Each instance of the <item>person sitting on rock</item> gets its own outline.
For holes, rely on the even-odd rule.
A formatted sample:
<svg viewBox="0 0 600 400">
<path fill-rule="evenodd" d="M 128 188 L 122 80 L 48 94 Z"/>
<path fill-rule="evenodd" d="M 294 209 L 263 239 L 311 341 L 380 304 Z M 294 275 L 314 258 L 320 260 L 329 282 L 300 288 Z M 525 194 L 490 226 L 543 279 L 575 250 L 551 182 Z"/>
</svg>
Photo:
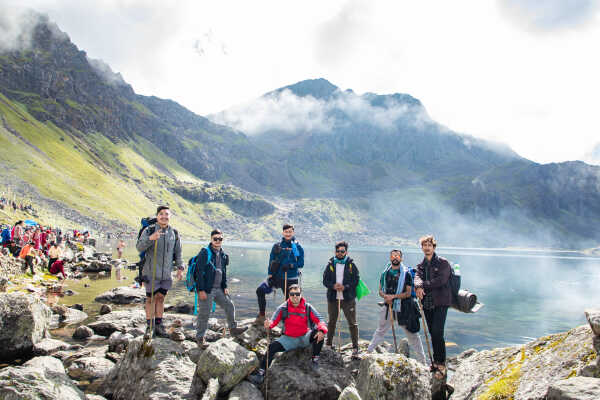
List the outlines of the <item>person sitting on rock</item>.
<svg viewBox="0 0 600 400">
<path fill-rule="evenodd" d="M 269 367 L 276 353 L 290 351 L 299 348 L 305 348 L 312 344 L 312 357 L 311 366 L 313 370 L 318 370 L 318 362 L 320 353 L 324 342 L 323 340 L 327 332 L 327 327 L 324 321 L 316 309 L 303 298 L 301 289 L 299 285 L 294 284 L 289 287 L 289 299 L 287 300 L 278 307 L 273 316 L 273 320 L 266 319 L 264 323 L 265 329 L 269 330 L 273 328 L 283 321 L 284 325 L 283 335 L 268 346 L 268 355 L 261 362 L 259 370 L 253 374 L 249 376 L 249 380 L 257 385 L 263 382 L 266 369 Z"/>
<path fill-rule="evenodd" d="M 169 337 L 162 323 L 162 319 L 164 311 L 164 301 L 168 291 L 172 286 L 172 275 L 173 263 L 177 268 L 177 279 L 181 280 L 183 276 L 182 249 L 178 232 L 169 225 L 171 213 L 168 206 L 158 206 L 157 211 L 157 223 L 150 225 L 143 230 L 136 244 L 137 251 L 146 253 L 145 261 L 142 272 L 142 278 L 146 291 L 146 297 L 145 309 L 147 326 L 145 337 L 150 338 L 151 334 L 152 318 L 154 318 L 154 329 L 157 336 L 162 337 Z M 152 303 L 154 299 L 154 308 L 152 311 Z"/>
<path fill-rule="evenodd" d="M 211 242 L 206 248 L 202 248 L 198 255 L 196 273 L 194 278 L 198 295 L 198 305 L 197 328 L 196 338 L 198 346 L 205 349 L 208 345 L 204 337 L 206 332 L 213 301 L 217 304 L 225 311 L 230 332 L 234 337 L 246 331 L 247 327 L 237 327 L 237 323 L 235 317 L 235 307 L 229 295 L 227 284 L 227 267 L 229 263 L 229 256 L 222 250 L 223 234 L 218 228 L 211 232 Z"/>
<path fill-rule="evenodd" d="M 304 250 L 294 237 L 294 226 L 289 224 L 284 224 L 282 230 L 282 240 L 274 244 L 270 253 L 267 279 L 258 287 L 256 291 L 259 309 L 259 313 L 254 323 L 259 326 L 263 324 L 265 319 L 266 301 L 266 295 L 272 292 L 274 288 L 281 288 L 287 301 L 290 285 L 298 284 L 300 274 L 299 269 L 304 267 Z"/>
<path fill-rule="evenodd" d="M 55 275 L 61 279 L 65 279 L 68 277 L 67 276 L 64 269 L 64 261 L 60 259 L 58 259 L 52 263 L 49 269 L 49 273 L 53 275 Z"/>
<path fill-rule="evenodd" d="M 18 257 L 21 250 L 21 248 L 19 247 L 14 239 L 11 239 L 9 243 L 8 247 L 10 254 L 14 257 Z"/>
</svg>

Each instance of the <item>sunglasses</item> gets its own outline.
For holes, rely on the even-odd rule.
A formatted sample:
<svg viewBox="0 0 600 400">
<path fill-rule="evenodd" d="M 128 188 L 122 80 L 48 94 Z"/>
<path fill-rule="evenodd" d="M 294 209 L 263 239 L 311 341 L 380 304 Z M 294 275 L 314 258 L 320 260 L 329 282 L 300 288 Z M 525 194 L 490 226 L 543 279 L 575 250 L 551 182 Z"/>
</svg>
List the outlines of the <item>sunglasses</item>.
<svg viewBox="0 0 600 400">
<path fill-rule="evenodd" d="M 295 293 L 290 292 L 289 295 L 290 296 L 295 296 L 293 297 L 297 296 L 301 296 L 301 293 L 299 292 L 293 292 Z"/>
<path fill-rule="evenodd" d="M 218 242 L 222 242 L 223 240 L 223 238 L 221 237 L 214 237 L 216 238 L 212 238 L 212 240 Z"/>
<path fill-rule="evenodd" d="M 334 252 L 338 253 L 342 253 L 342 254 L 346 252 L 346 250 L 337 250 Z"/>
</svg>

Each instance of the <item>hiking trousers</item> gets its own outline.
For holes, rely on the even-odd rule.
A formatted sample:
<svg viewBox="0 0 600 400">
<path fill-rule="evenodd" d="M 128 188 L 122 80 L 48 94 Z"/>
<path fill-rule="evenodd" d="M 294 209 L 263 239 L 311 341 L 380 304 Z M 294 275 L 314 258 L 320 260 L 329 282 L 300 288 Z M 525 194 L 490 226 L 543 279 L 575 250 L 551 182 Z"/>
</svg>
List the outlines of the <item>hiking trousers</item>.
<svg viewBox="0 0 600 400">
<path fill-rule="evenodd" d="M 392 320 L 388 310 L 388 305 L 381 306 L 378 327 L 374 333 L 371 342 L 368 347 L 367 352 L 372 352 L 378 344 L 382 342 L 386 334 L 391 327 Z M 412 333 L 402 325 L 395 325 L 401 327 L 409 343 L 409 348 L 412 353 L 414 353 L 414 358 L 419 362 L 426 365 L 425 356 L 421 338 L 418 333 Z"/>
<path fill-rule="evenodd" d="M 351 337 L 353 348 L 358 349 L 358 325 L 356 319 L 356 302 L 354 298 L 353 300 L 341 300 L 340 308 L 342 310 L 347 321 Z M 338 300 L 332 301 L 328 301 L 328 322 L 327 345 L 331 346 L 333 342 L 333 338 L 335 335 L 336 326 L 339 315 L 338 314 Z"/>
<path fill-rule="evenodd" d="M 446 306 L 436 306 L 432 309 L 424 309 L 424 314 L 431 338 L 433 350 L 433 354 L 434 362 L 440 364 L 444 364 L 446 360 L 446 350 L 444 334 L 444 330 L 448 307 Z"/>
<path fill-rule="evenodd" d="M 212 307 L 213 301 L 225 311 L 228 323 L 229 329 L 237 328 L 237 323 L 235 319 L 235 307 L 229 296 L 225 295 L 222 289 L 218 288 L 213 288 L 211 293 L 207 293 L 207 300 L 198 300 L 197 332 L 196 335 L 197 339 L 203 338 L 207 329 L 208 321 Z"/>
<path fill-rule="evenodd" d="M 280 338 L 272 342 L 271 343 L 268 348 L 268 357 L 265 356 L 261 362 L 260 368 L 264 370 L 271 365 L 274 357 L 277 353 L 282 352 L 290 351 L 298 347 L 291 348 L 287 351 L 281 342 L 281 338 L 286 338 L 286 335 L 282 335 Z M 305 347 L 312 345 L 312 356 L 319 356 L 323 346 L 324 340 L 318 342 L 315 337 L 318 331 L 319 330 L 315 328 L 304 335 L 304 337 L 296 338 L 292 339 L 299 339 L 307 345 Z M 294 343 L 297 345 L 300 343 L 295 341 Z M 269 362 L 267 367 L 267 357 Z"/>
</svg>

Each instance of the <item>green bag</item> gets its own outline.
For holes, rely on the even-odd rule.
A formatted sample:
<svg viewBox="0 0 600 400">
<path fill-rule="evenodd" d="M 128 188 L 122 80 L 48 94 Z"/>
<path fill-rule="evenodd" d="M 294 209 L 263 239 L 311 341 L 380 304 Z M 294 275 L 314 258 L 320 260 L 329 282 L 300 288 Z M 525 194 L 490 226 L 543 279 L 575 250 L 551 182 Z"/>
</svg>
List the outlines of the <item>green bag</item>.
<svg viewBox="0 0 600 400">
<path fill-rule="evenodd" d="M 359 300 L 363 297 L 371 293 L 371 292 L 367 286 L 362 280 L 363 279 L 359 279 L 359 282 L 356 288 L 356 292 L 357 300 Z"/>
</svg>

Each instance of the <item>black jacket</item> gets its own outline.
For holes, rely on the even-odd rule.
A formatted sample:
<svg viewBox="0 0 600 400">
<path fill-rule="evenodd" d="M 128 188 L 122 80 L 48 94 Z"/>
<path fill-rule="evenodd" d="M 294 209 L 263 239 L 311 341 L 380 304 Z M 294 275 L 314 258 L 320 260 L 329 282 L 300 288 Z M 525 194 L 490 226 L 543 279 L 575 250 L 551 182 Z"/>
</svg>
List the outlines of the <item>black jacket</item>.
<svg viewBox="0 0 600 400">
<path fill-rule="evenodd" d="M 343 285 L 344 285 L 343 295 L 344 301 L 356 299 L 356 289 L 360 278 L 359 271 L 352 259 L 349 256 L 344 267 Z M 336 277 L 335 268 L 333 264 L 333 256 L 329 261 L 323 273 L 323 284 L 327 289 L 327 300 L 334 303 L 336 300 L 336 292 L 333 288 L 336 282 Z"/>
<path fill-rule="evenodd" d="M 439 257 L 434 253 L 431 262 L 428 264 L 425 258 L 416 268 L 416 273 L 414 282 L 416 288 L 422 288 L 427 292 L 431 292 L 433 296 L 433 301 L 435 306 L 451 306 L 452 302 L 452 294 L 449 284 L 449 280 L 452 268 L 449 263 L 445 258 Z M 425 271 L 426 267 L 428 269 L 427 274 Z M 426 275 L 429 277 L 429 279 L 425 279 Z"/>
<path fill-rule="evenodd" d="M 215 256 L 210 245 L 205 248 L 202 248 L 198 256 L 197 263 L 198 267 L 196 270 L 195 278 L 197 291 L 204 291 L 207 293 L 211 293 L 213 287 L 215 276 L 216 267 L 215 266 Z M 226 274 L 229 258 L 227 254 L 221 248 L 221 259 L 222 275 L 221 288 L 224 290 L 227 286 Z M 211 253 L 211 259 L 209 263 L 207 263 L 208 255 L 207 248 L 210 249 Z"/>
</svg>

